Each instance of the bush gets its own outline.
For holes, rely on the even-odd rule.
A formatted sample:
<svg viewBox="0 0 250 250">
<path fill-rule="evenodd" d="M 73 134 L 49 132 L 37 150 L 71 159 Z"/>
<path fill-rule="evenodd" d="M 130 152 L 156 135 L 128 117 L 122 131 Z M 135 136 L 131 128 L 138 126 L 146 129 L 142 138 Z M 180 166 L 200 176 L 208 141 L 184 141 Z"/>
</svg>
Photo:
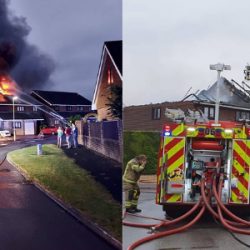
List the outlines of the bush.
<svg viewBox="0 0 250 250">
<path fill-rule="evenodd" d="M 157 172 L 158 156 L 158 152 L 160 145 L 160 141 L 161 133 L 157 131 L 153 132 L 149 131 L 123 131 L 123 170 L 125 169 L 127 162 L 136 156 L 143 154 L 147 156 L 147 162 L 146 167 L 144 171 L 144 174 L 156 174 Z"/>
</svg>

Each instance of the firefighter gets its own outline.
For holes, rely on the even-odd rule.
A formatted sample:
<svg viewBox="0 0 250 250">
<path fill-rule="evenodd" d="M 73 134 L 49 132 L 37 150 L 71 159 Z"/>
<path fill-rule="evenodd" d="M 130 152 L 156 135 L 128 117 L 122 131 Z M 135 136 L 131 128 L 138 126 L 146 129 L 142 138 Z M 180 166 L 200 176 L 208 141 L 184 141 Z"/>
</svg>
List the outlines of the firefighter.
<svg viewBox="0 0 250 250">
<path fill-rule="evenodd" d="M 137 183 L 139 180 L 141 174 L 145 167 L 147 159 L 145 155 L 139 155 L 133 159 L 128 162 L 123 176 L 123 189 L 125 192 L 125 204 L 126 212 L 133 213 L 142 212 L 140 211 L 142 210 L 137 208 L 138 202 L 138 200 L 140 196 L 140 191 L 139 187 Z"/>
</svg>

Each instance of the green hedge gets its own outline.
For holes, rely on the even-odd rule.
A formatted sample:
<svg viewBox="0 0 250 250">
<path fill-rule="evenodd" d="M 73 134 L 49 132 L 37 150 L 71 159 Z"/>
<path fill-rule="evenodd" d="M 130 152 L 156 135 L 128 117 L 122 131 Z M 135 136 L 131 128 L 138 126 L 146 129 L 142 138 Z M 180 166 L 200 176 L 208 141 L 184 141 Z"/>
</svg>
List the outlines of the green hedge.
<svg viewBox="0 0 250 250">
<path fill-rule="evenodd" d="M 158 158 L 158 149 L 159 151 L 161 133 L 157 131 L 123 131 L 123 169 L 125 169 L 127 162 L 133 158 L 138 155 L 143 154 L 147 156 L 147 162 L 146 167 L 144 171 L 144 174 L 156 174 L 157 170 Z"/>
</svg>

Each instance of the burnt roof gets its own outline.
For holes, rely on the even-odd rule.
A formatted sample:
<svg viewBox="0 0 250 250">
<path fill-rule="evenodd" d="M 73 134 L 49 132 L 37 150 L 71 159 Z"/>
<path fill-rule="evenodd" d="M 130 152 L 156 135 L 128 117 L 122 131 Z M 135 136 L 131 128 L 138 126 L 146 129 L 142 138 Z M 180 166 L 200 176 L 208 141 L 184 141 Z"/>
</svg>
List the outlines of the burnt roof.
<svg viewBox="0 0 250 250">
<path fill-rule="evenodd" d="M 103 43 L 107 46 L 107 47 L 113 59 L 121 74 L 122 76 L 122 42 L 121 40 L 119 41 L 108 41 Z"/>
<path fill-rule="evenodd" d="M 84 97 L 77 93 L 71 92 L 65 92 L 53 91 L 49 91 L 33 90 L 31 93 L 33 92 L 34 94 L 39 96 L 43 99 L 50 104 L 54 105 L 58 104 L 59 105 L 91 105 L 91 101 L 90 101 Z"/>
</svg>

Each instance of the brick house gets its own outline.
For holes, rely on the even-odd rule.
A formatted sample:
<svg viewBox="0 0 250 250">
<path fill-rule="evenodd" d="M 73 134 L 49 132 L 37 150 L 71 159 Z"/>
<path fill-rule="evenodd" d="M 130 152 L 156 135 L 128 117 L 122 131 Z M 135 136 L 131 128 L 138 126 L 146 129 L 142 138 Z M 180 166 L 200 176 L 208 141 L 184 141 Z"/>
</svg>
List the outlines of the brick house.
<svg viewBox="0 0 250 250">
<path fill-rule="evenodd" d="M 40 125 L 44 119 L 42 113 L 39 109 L 40 104 L 33 99 L 31 104 L 29 99 L 26 103 L 27 96 L 21 94 L 17 100 L 14 100 L 14 106 L 13 103 L 13 96 L 9 95 L 4 95 L 0 93 L 0 127 L 10 131 L 13 134 L 14 125 L 15 127 L 16 135 L 34 135 L 38 133 Z M 14 121 L 13 118 L 13 105 L 14 107 Z"/>
<path fill-rule="evenodd" d="M 200 109 L 208 119 L 213 120 L 215 119 L 215 101 L 216 83 L 207 90 L 203 90 L 197 95 L 191 94 L 181 101 L 175 102 L 164 102 L 162 103 L 125 107 L 123 113 L 124 121 L 124 130 L 142 130 L 161 131 L 164 123 L 173 122 L 173 121 L 165 117 L 165 112 L 166 108 L 175 109 L 180 109 L 184 111 L 191 110 L 196 110 Z M 237 87 L 237 83 L 231 82 L 224 78 L 221 78 L 220 85 L 220 105 L 219 120 L 224 121 L 237 121 L 245 115 L 247 119 L 250 119 L 250 98 L 247 92 Z M 187 100 L 191 98 L 194 100 Z"/>
<path fill-rule="evenodd" d="M 49 91 L 34 90 L 30 92 L 30 96 L 31 96 L 41 103 L 48 107 L 57 114 L 58 114 L 65 119 L 68 120 L 69 117 L 77 115 L 80 115 L 82 118 L 91 112 L 91 102 L 87 99 L 77 93 L 68 92 L 50 91 Z M 44 113 L 45 118 L 45 122 L 49 125 L 62 125 L 63 122 L 59 119 L 49 115 L 46 113 Z"/>
<path fill-rule="evenodd" d="M 113 120 L 113 119 L 108 113 L 108 107 L 104 104 L 108 103 L 107 97 L 110 96 L 110 86 L 114 85 L 122 87 L 122 41 L 111 41 L 109 42 L 105 42 L 103 47 L 101 59 L 99 67 L 95 89 L 92 102 L 92 110 L 97 110 L 98 116 L 98 120 L 100 121 L 104 119 Z"/>
</svg>

